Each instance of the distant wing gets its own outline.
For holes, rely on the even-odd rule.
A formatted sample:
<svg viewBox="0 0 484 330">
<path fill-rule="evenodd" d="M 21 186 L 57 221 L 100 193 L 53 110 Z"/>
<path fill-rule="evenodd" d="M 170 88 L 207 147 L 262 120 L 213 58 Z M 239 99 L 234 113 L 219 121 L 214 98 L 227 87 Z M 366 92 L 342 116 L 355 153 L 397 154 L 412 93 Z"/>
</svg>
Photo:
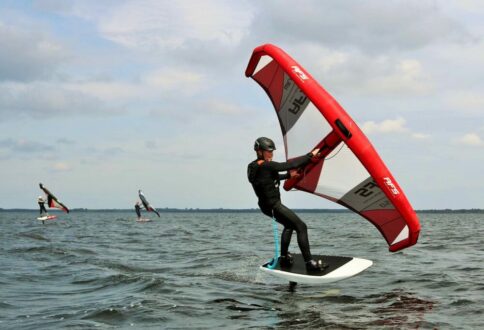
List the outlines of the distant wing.
<svg viewBox="0 0 484 330">
<path fill-rule="evenodd" d="M 320 154 L 308 165 L 303 169 L 301 178 L 286 180 L 284 187 L 287 190 L 294 188 L 320 196 L 347 207 L 368 220 L 379 230 L 387 242 L 391 251 L 397 251 L 416 244 L 420 229 L 420 224 L 416 214 L 400 187 L 367 138 L 341 106 L 312 78 L 310 74 L 286 53 L 274 45 L 267 44 L 258 47 L 254 50 L 245 73 L 247 77 L 253 78 L 267 93 L 276 111 L 284 139 L 286 160 L 305 154 L 316 147 L 322 148 Z"/>
<path fill-rule="evenodd" d="M 69 209 L 62 203 L 45 187 L 44 187 L 42 183 L 39 184 L 41 191 L 42 189 L 47 196 L 47 198 L 48 206 L 51 208 L 57 208 L 69 213 Z"/>
<path fill-rule="evenodd" d="M 139 190 L 139 197 L 143 204 L 146 210 L 149 211 L 156 213 L 159 218 L 160 216 L 160 215 L 158 211 L 150 205 L 146 198 L 142 192 L 143 191 Z"/>
</svg>

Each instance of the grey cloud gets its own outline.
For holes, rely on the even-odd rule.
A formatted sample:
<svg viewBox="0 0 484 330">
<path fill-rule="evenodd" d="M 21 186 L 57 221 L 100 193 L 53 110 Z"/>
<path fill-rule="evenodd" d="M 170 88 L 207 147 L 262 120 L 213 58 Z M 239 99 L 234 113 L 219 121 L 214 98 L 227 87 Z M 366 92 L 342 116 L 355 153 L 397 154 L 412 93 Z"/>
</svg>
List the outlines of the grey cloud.
<svg viewBox="0 0 484 330">
<path fill-rule="evenodd" d="M 49 145 L 33 141 L 26 140 L 20 139 L 16 140 L 12 139 L 5 139 L 0 141 L 0 149 L 4 149 L 10 152 L 15 153 L 40 153 L 48 151 L 53 151 L 56 149 Z"/>
<path fill-rule="evenodd" d="M 258 11 L 253 26 L 253 34 L 265 36 L 268 40 L 272 40 L 271 36 L 277 36 L 285 42 L 298 43 L 312 41 L 327 46 L 347 48 L 357 48 L 365 52 L 372 53 L 393 50 L 414 50 L 446 39 L 451 41 L 469 40 L 470 36 L 463 26 L 444 14 L 438 6 L 432 2 L 412 1 L 397 2 L 393 1 L 324 1 L 309 0 L 307 1 L 293 2 L 267 1 L 257 2 Z"/>
<path fill-rule="evenodd" d="M 147 140 L 149 141 L 145 141 L 145 147 L 149 149 L 152 149 L 157 148 L 157 142 L 153 140 Z"/>
<path fill-rule="evenodd" d="M 189 39 L 183 42 L 180 46 L 174 49 L 163 49 L 162 52 L 166 54 L 168 58 L 174 59 L 177 62 L 183 61 L 185 65 L 199 69 L 203 69 L 204 68 L 209 72 L 216 68 L 221 68 L 225 70 L 231 70 L 236 62 L 234 59 L 239 59 L 248 58 L 249 54 L 247 51 L 249 48 L 237 46 L 231 47 L 224 46 L 215 40 L 211 41 L 204 41 Z"/>
<path fill-rule="evenodd" d="M 113 1 L 100 5 L 92 1 L 77 3 L 67 6 L 62 1 L 52 0 L 39 0 L 34 3 L 40 8 L 77 16 L 96 22 L 102 37 L 112 40 L 122 45 L 127 45 L 117 39 L 131 39 L 128 47 L 146 59 L 152 57 L 152 61 L 163 57 L 164 64 L 174 63 L 212 72 L 238 72 L 245 64 L 253 47 L 266 42 L 297 47 L 303 45 L 313 44 L 333 49 L 354 49 L 370 54 L 419 49 L 432 44 L 445 41 L 460 42 L 472 38 L 463 25 L 447 16 L 437 3 L 426 1 L 329 1 L 308 0 L 295 2 L 291 1 L 259 1 L 251 0 L 235 4 L 228 2 L 220 2 L 222 7 L 230 4 L 238 8 L 229 13 L 234 20 L 233 24 L 229 25 L 222 20 L 218 29 L 213 29 L 218 37 L 209 38 L 206 34 L 188 33 L 183 25 L 170 24 L 172 18 L 168 16 L 158 20 L 152 20 L 153 11 L 183 13 L 183 5 L 170 3 L 162 4 L 156 1 L 146 1 L 142 4 L 154 10 L 143 10 L 138 2 L 125 1 L 121 2 Z M 174 47 L 164 44 L 167 29 L 172 29 L 173 38 L 179 40 Z M 193 24 L 202 28 L 214 23 L 207 19 Z M 231 37 L 235 30 L 238 37 Z M 126 18 L 130 19 L 128 23 L 123 23 Z M 133 13 L 129 12 L 132 8 L 137 10 Z M 228 38 L 221 38 L 225 33 Z M 228 44 L 225 39 L 232 40 Z"/>
<path fill-rule="evenodd" d="M 116 113 L 120 110 L 108 108 L 100 99 L 87 95 L 84 93 L 65 89 L 56 85 L 45 83 L 32 83 L 27 85 L 19 84 L 0 84 L 0 114 L 4 118 L 14 118 L 20 115 L 26 115 L 35 118 L 47 118 L 57 116 L 68 116 L 85 114 L 88 115 L 97 114 Z"/>
<path fill-rule="evenodd" d="M 34 8 L 45 11 L 57 13 L 67 13 L 71 11 L 73 7 L 73 2 L 71 2 L 60 0 L 34 0 L 33 4 Z"/>
<path fill-rule="evenodd" d="M 76 141 L 69 139 L 65 138 L 61 138 L 56 141 L 59 144 L 67 145 L 71 145 L 76 144 Z"/>
<path fill-rule="evenodd" d="M 459 43 L 473 39 L 462 24 L 446 15 L 440 7 L 432 2 L 411 1 L 397 2 L 367 1 L 363 2 L 351 1 L 316 1 L 310 0 L 296 2 L 286 1 L 251 1 L 245 9 L 253 12 L 252 19 L 247 23 L 246 30 L 239 41 L 227 44 L 216 38 L 210 39 L 199 39 L 187 36 L 175 47 L 163 47 L 155 37 L 143 39 L 146 33 L 156 36 L 163 34 L 163 30 L 149 30 L 142 34 L 136 32 L 130 37 L 139 38 L 150 45 L 134 48 L 136 52 L 143 53 L 143 57 L 163 58 L 165 65 L 174 64 L 192 68 L 214 76 L 224 74 L 225 79 L 242 79 L 244 70 L 251 51 L 255 46 L 269 42 L 295 49 L 312 46 L 334 50 L 350 51 L 352 57 L 346 67 L 339 67 L 339 74 L 346 69 L 349 82 L 356 76 L 372 76 L 373 70 L 363 68 L 369 64 L 384 75 L 391 71 L 396 62 L 390 58 L 404 56 L 401 51 L 412 51 L 424 48 L 429 45 L 446 42 Z M 375 54 L 390 56 L 384 62 L 384 68 L 380 67 L 381 59 L 371 60 Z"/>
<path fill-rule="evenodd" d="M 87 163 L 99 161 L 103 161 L 107 159 L 111 159 L 121 155 L 126 154 L 126 150 L 121 147 L 113 146 L 115 147 L 89 147 L 83 148 L 83 154 L 90 155 L 83 160 Z"/>
<path fill-rule="evenodd" d="M 126 152 L 125 151 L 123 148 L 119 147 L 109 147 L 102 150 L 102 153 L 107 156 L 115 156 Z"/>
<path fill-rule="evenodd" d="M 27 30 L 23 30 L 15 26 L 4 25 L 0 21 L 0 81 L 29 81 L 48 78 L 53 76 L 58 66 L 62 62 L 68 57 L 67 53 L 62 46 L 51 38 L 38 31 Z"/>
</svg>

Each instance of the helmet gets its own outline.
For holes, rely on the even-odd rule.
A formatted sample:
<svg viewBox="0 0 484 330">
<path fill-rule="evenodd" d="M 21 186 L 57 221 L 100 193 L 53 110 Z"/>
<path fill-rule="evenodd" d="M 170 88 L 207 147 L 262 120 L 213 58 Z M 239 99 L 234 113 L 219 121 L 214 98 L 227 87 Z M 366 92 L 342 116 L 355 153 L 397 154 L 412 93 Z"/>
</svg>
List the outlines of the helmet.
<svg viewBox="0 0 484 330">
<path fill-rule="evenodd" d="M 276 148 L 274 142 L 270 139 L 266 137 L 260 137 L 255 141 L 254 146 L 254 150 L 262 150 L 271 151 L 276 150 Z"/>
</svg>

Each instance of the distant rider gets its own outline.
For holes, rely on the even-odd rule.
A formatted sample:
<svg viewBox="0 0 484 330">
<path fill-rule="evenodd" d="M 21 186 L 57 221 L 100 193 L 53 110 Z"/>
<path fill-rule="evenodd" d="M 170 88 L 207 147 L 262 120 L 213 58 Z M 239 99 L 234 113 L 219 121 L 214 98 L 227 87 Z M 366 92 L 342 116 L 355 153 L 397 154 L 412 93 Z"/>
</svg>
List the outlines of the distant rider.
<svg viewBox="0 0 484 330">
<path fill-rule="evenodd" d="M 138 217 L 138 220 L 142 219 L 141 218 L 141 204 L 138 200 L 135 205 L 135 210 Z"/>
<path fill-rule="evenodd" d="M 44 212 L 45 213 L 47 214 L 47 211 L 45 207 L 45 201 L 43 197 L 41 196 L 39 196 L 38 199 L 39 209 L 40 207 L 39 211 L 41 216 L 42 216 Z"/>
<path fill-rule="evenodd" d="M 297 240 L 308 271 L 314 271 L 321 270 L 323 266 L 321 261 L 317 262 L 312 257 L 310 249 L 306 224 L 292 211 L 281 203 L 279 189 L 280 181 L 297 176 L 296 171 L 292 171 L 309 163 L 312 157 L 318 153 L 320 149 L 315 149 L 310 153 L 283 163 L 272 161 L 273 155 L 273 151 L 276 150 L 274 142 L 270 139 L 265 137 L 260 137 L 255 142 L 254 149 L 258 158 L 248 165 L 248 178 L 258 198 L 258 204 L 262 212 L 269 217 L 274 217 L 276 221 L 284 226 L 281 238 L 281 255 L 279 260 L 282 266 L 290 266 L 293 262 L 292 257 L 288 250 L 293 230 L 297 232 Z M 282 174 L 279 172 L 291 171 Z"/>
</svg>

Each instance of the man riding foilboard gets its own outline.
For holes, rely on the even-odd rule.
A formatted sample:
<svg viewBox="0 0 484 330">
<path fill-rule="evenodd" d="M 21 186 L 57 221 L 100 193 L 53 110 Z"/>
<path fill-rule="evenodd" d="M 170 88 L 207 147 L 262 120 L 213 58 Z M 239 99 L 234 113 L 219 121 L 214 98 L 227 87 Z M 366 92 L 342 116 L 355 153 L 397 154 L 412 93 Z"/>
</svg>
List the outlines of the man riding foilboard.
<svg viewBox="0 0 484 330">
<path fill-rule="evenodd" d="M 320 151 L 316 149 L 305 155 L 283 163 L 272 161 L 273 156 L 273 152 L 276 148 L 274 143 L 271 139 L 264 137 L 260 137 L 255 142 L 254 149 L 258 158 L 248 165 L 248 179 L 251 184 L 258 198 L 258 204 L 262 212 L 284 226 L 281 238 L 281 256 L 278 258 L 281 265 L 288 266 L 293 263 L 292 257 L 288 250 L 292 234 L 294 230 L 296 231 L 298 244 L 305 262 L 307 271 L 320 270 L 325 267 L 321 261 L 314 260 L 311 255 L 306 224 L 292 211 L 281 203 L 279 190 L 280 180 L 284 180 L 298 175 L 295 170 L 309 163 L 314 156 Z"/>
</svg>

